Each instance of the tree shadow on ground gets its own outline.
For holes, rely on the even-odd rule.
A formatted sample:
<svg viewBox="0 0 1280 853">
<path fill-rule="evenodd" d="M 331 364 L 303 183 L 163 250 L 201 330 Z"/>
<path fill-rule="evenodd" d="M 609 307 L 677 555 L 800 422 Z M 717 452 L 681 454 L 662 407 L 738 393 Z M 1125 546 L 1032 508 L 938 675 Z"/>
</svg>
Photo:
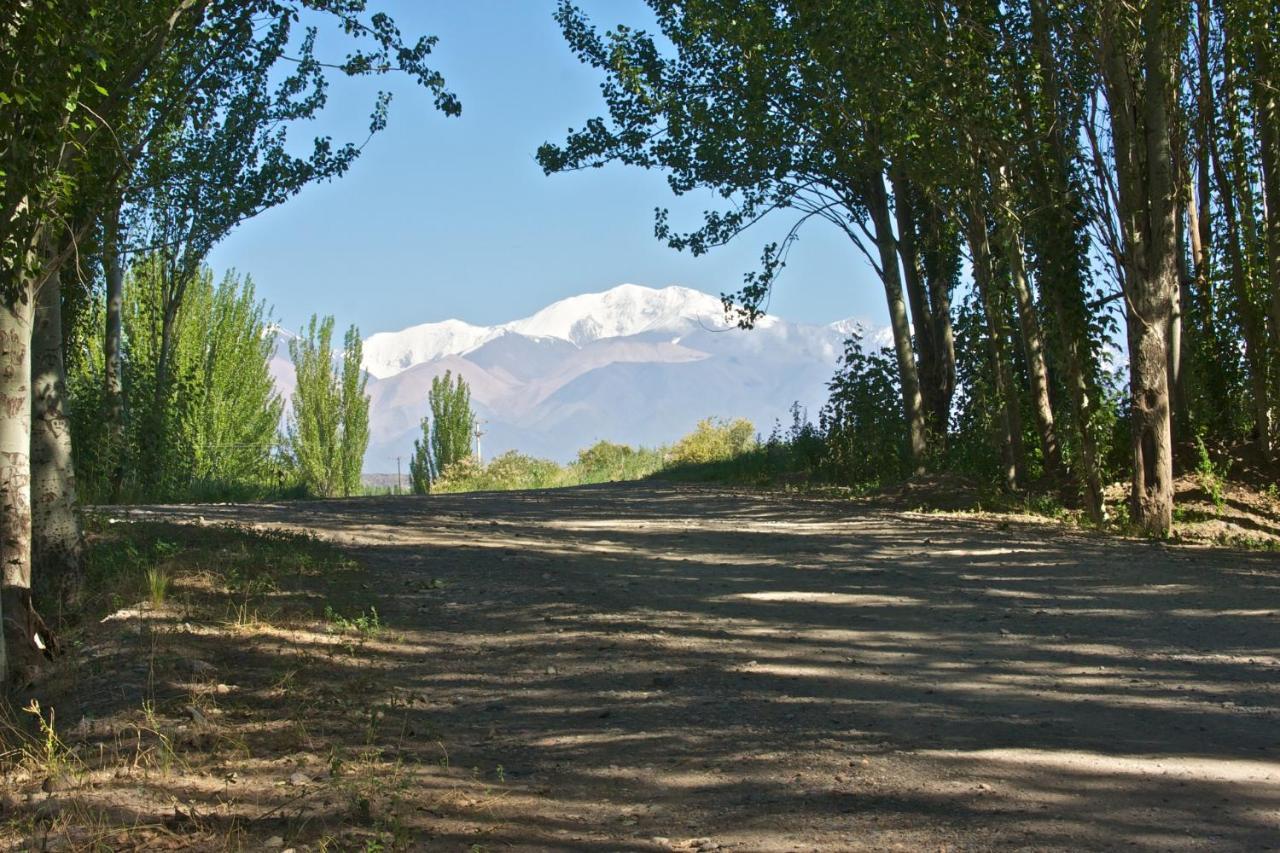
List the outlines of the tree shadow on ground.
<svg viewBox="0 0 1280 853">
<path fill-rule="evenodd" d="M 215 690 L 209 728 L 229 733 L 225 742 L 195 743 L 208 766 L 183 788 L 169 831 L 314 843 L 326 833 L 373 833 L 428 848 L 655 849 L 706 842 L 746 849 L 1033 848 L 1261 849 L 1276 842 L 1280 817 L 1280 631 L 1280 575 L 1274 555 L 1176 547 L 1069 533 L 1050 526 L 943 519 L 822 500 L 648 484 L 543 492 L 119 511 L 122 518 L 299 527 L 342 544 L 366 567 L 361 574 L 284 584 L 267 598 L 278 617 L 248 629 L 207 631 L 176 616 L 143 619 L 137 636 L 118 636 L 87 657 L 70 719 L 119 716 L 155 695 L 177 721 L 202 690 Z M 125 825 L 154 823 L 156 804 L 177 785 L 160 776 L 142 798 L 87 797 Z M 384 630 L 367 638 L 317 629 L 315 617 L 326 602 L 351 612 L 375 606 Z M 215 675 L 194 679 L 190 661 L 207 661 Z M 117 727 L 97 734 L 99 745 L 123 742 Z M 169 733 L 177 744 L 200 736 L 190 728 Z M 147 647 L 161 651 L 124 665 Z"/>
</svg>

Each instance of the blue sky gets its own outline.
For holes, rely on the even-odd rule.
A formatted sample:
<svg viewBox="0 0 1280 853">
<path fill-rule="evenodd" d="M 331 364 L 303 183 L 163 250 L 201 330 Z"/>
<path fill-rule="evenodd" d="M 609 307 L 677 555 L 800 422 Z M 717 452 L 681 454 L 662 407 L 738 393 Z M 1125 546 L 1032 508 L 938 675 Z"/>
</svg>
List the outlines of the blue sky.
<svg viewBox="0 0 1280 853">
<path fill-rule="evenodd" d="M 340 141 L 363 138 L 374 93 L 381 88 L 394 92 L 389 128 L 373 140 L 349 174 L 335 183 L 309 187 L 288 203 L 241 226 L 211 254 L 211 265 L 249 273 L 284 325 L 297 329 L 312 312 L 335 315 L 340 325 L 356 323 L 364 335 L 452 317 L 483 325 L 523 317 L 559 298 L 627 282 L 656 286 L 680 284 L 713 293 L 738 289 L 743 273 L 754 268 L 763 244 L 782 238 L 791 221 L 782 215 L 766 221 L 730 245 L 701 258 L 675 252 L 653 238 L 653 208 L 671 207 L 675 224 L 693 225 L 712 197 L 673 198 L 662 174 L 618 166 L 567 175 L 544 176 L 533 158 L 537 147 L 602 112 L 598 75 L 573 58 L 552 16 L 555 0 L 402 0 L 371 4 L 390 11 L 406 34 L 438 34 L 436 65 L 463 103 L 462 118 L 447 119 L 435 111 L 428 94 L 402 80 L 334 81 L 325 118 L 293 132 L 300 142 L 322 132 Z M 805 227 L 772 299 L 771 312 L 794 321 L 823 322 L 849 317 L 885 322 L 883 291 L 869 266 L 847 239 L 827 223 L 813 222 Z M 597 24 L 646 24 L 645 6 L 637 0 L 583 0 Z M 342 39 L 322 33 L 317 51 L 326 59 L 344 56 Z"/>
</svg>

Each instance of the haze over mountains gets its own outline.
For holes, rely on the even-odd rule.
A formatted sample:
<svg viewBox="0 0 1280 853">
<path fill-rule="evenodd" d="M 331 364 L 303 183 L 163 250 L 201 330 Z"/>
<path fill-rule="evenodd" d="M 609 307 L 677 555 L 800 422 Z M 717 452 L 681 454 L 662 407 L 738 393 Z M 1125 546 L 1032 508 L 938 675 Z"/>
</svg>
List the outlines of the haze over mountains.
<svg viewBox="0 0 1280 853">
<path fill-rule="evenodd" d="M 371 406 L 370 445 L 365 462 L 366 472 L 395 472 L 397 456 L 407 461 L 425 413 L 432 378 L 452 369 L 471 385 L 473 406 L 484 423 L 483 451 L 486 458 L 510 449 L 566 462 L 599 438 L 647 447 L 670 443 L 707 416 L 748 418 L 765 434 L 777 419 L 787 423 L 793 400 L 815 414 L 826 398 L 826 387 L 854 323 L 848 320 L 824 326 L 794 323 L 767 316 L 748 332 L 727 325 L 719 298 L 684 287 L 651 288 L 625 283 L 601 293 L 584 294 L 558 301 L 529 317 L 497 326 L 476 326 L 457 320 L 427 323 L 392 332 L 374 334 L 363 342 Z M 293 391 L 293 370 L 284 346 L 272 365 L 280 391 L 287 396 Z M 887 329 L 867 329 L 868 344 L 879 347 L 888 341 Z"/>
</svg>

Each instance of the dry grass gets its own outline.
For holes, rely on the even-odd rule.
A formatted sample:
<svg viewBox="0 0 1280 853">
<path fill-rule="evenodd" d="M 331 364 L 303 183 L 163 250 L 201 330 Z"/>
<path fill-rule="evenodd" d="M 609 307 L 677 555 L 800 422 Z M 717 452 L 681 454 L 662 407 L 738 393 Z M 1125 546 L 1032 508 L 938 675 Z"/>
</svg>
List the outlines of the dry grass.
<svg viewBox="0 0 1280 853">
<path fill-rule="evenodd" d="M 407 845 L 405 790 L 421 783 L 419 761 L 404 751 L 414 707 L 373 665 L 382 630 L 358 565 L 339 549 L 309 537 L 249 529 L 141 523 L 99 524 L 91 536 L 89 615 L 67 632 L 72 650 L 29 691 L 0 704 L 0 846 L 0 850 L 255 850 L 278 841 L 316 850 L 401 849 Z M 434 762 L 426 768 L 432 776 L 450 772 Z M 433 785 L 449 796 L 450 784 L 439 778 Z"/>
</svg>

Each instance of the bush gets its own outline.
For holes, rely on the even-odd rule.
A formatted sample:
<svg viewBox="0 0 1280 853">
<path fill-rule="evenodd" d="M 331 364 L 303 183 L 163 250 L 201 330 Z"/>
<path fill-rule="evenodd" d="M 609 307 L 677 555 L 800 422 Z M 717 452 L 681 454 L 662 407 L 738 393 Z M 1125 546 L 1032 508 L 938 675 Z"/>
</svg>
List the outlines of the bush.
<svg viewBox="0 0 1280 853">
<path fill-rule="evenodd" d="M 672 448 L 668 458 L 672 465 L 696 465 L 727 461 L 755 449 L 758 443 L 755 438 L 755 429 L 750 421 L 740 418 L 730 422 L 722 419 L 706 418 L 698 423 L 694 431 L 680 439 Z"/>
<path fill-rule="evenodd" d="M 512 450 L 495 458 L 486 466 L 479 465 L 473 457 L 467 457 L 449 465 L 433 485 L 433 491 L 441 493 L 458 492 L 539 489 L 567 485 L 564 469 L 553 461 L 534 458 Z"/>
<path fill-rule="evenodd" d="M 582 469 L 591 471 L 600 470 L 620 470 L 625 467 L 628 460 L 637 453 L 630 446 L 602 440 L 590 447 L 579 451 L 576 464 Z"/>
<path fill-rule="evenodd" d="M 901 396 L 893 354 L 887 348 L 868 354 L 862 348 L 860 337 L 856 333 L 848 340 L 841 364 L 828 386 L 831 396 L 820 416 L 821 431 L 824 437 L 823 466 L 832 481 L 847 485 L 879 484 L 902 478 L 907 472 L 906 424 L 902 409 Z"/>
<path fill-rule="evenodd" d="M 664 465 L 664 451 L 641 448 L 605 441 L 600 442 L 579 452 L 577 460 L 565 472 L 566 484 L 589 484 L 640 479 L 659 471 Z"/>
</svg>

